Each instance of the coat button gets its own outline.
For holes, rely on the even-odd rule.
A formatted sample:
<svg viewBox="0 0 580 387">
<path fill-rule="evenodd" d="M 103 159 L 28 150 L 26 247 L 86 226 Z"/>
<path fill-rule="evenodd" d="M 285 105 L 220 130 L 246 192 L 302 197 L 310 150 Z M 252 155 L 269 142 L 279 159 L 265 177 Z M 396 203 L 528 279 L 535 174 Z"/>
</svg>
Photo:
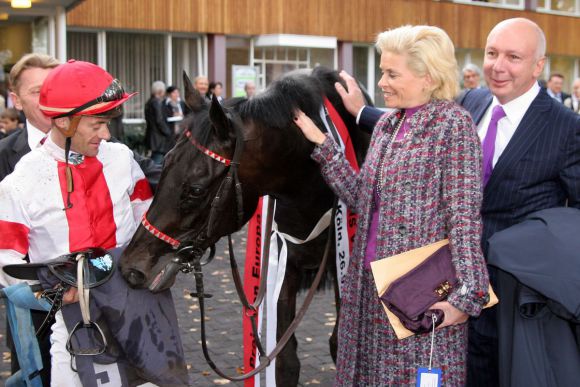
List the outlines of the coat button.
<svg viewBox="0 0 580 387">
<path fill-rule="evenodd" d="M 411 186 L 411 182 L 410 181 L 406 181 L 404 184 L 404 186 L 408 188 L 409 187 Z"/>
<path fill-rule="evenodd" d="M 418 137 L 413 137 L 412 142 L 413 144 L 417 144 L 421 143 L 421 139 Z"/>
</svg>

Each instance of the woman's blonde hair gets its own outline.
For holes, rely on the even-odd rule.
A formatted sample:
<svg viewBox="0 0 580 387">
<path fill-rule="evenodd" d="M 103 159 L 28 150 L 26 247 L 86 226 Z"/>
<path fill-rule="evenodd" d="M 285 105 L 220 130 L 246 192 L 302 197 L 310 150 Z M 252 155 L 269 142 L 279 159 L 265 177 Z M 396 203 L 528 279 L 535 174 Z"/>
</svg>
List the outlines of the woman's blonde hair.
<svg viewBox="0 0 580 387">
<path fill-rule="evenodd" d="M 452 100 L 459 92 L 459 85 L 457 77 L 458 69 L 454 51 L 454 45 L 445 31 L 438 27 L 421 25 L 417 26 L 407 25 L 378 34 L 376 46 L 379 53 L 389 52 L 399 55 L 406 55 L 408 68 L 417 76 L 429 75 L 433 83 L 433 87 L 431 91 L 431 98 L 438 99 Z"/>
</svg>

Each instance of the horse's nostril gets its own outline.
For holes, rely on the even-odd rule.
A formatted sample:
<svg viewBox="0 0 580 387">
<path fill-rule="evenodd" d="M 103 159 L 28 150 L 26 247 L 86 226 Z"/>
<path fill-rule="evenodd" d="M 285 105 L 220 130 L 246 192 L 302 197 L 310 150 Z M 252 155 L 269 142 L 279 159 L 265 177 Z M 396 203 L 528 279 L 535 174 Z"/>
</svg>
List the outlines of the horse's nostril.
<svg viewBox="0 0 580 387">
<path fill-rule="evenodd" d="M 124 277 L 131 287 L 142 287 L 145 281 L 145 275 L 141 272 L 135 269 L 130 269 L 125 273 Z"/>
</svg>

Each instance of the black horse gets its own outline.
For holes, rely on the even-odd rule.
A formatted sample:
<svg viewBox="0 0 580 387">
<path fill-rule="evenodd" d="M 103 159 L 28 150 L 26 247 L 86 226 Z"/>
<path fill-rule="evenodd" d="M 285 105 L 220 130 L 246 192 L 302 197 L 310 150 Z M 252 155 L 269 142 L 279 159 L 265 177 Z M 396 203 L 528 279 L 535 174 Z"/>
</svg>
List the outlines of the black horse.
<svg viewBox="0 0 580 387">
<path fill-rule="evenodd" d="M 335 82 L 341 81 L 336 72 L 318 67 L 309 74 L 299 72 L 288 75 L 275 82 L 261 94 L 251 99 L 233 99 L 222 106 L 214 99 L 209 108 L 186 80 L 186 102 L 194 113 L 183 122 L 187 129 L 172 151 L 167 154 L 161 178 L 152 204 L 147 214 L 147 220 L 157 229 L 177 240 L 193 245 L 196 252 L 201 254 L 222 237 L 239 230 L 254 214 L 259 196 L 268 195 L 276 199 L 275 220 L 280 231 L 304 240 L 323 214 L 330 209 L 335 197 L 321 177 L 318 165 L 309 157 L 314 148 L 293 122 L 294 111 L 301 109 L 322 128 L 321 108 L 325 96 L 335 107 L 348 129 L 359 163 L 363 161 L 370 137 L 358 128 L 354 119 L 346 110 L 334 87 Z M 323 234 L 306 244 L 297 245 L 288 242 L 288 257 L 285 277 L 278 303 L 278 339 L 282 335 L 296 314 L 296 296 L 301 287 L 309 280 L 320 263 L 327 236 Z M 121 269 L 126 280 L 134 287 L 150 286 L 172 259 L 174 252 L 169 244 L 152 235 L 145 227 L 140 226 L 121 259 Z M 298 382 L 300 365 L 297 354 L 297 341 L 293 336 L 276 360 L 276 379 L 279 386 L 295 386 Z M 244 146 L 237 167 L 241 189 L 241 198 L 236 199 L 235 185 L 222 184 L 230 167 L 199 150 L 205 149 L 230 160 L 239 146 Z M 330 341 L 333 360 L 336 353 L 336 325 Z M 215 196 L 220 197 L 220 207 L 217 212 L 211 211 Z M 328 272 L 336 273 L 334 259 L 329 259 Z M 334 280 L 335 295 L 338 286 Z"/>
</svg>

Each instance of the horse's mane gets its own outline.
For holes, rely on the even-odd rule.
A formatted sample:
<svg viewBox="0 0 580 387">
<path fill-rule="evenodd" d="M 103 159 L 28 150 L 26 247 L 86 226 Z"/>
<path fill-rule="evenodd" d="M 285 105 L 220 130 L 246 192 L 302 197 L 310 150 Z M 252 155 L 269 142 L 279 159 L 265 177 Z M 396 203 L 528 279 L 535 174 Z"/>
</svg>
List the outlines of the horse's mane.
<svg viewBox="0 0 580 387">
<path fill-rule="evenodd" d="M 263 92 L 257 95 L 253 98 L 239 105 L 239 113 L 243 121 L 251 120 L 268 128 L 282 130 L 291 126 L 295 112 L 298 108 L 303 111 L 314 120 L 319 114 L 319 109 L 322 103 L 322 86 L 313 77 L 309 76 L 303 72 L 291 72 L 274 82 Z"/>
</svg>

